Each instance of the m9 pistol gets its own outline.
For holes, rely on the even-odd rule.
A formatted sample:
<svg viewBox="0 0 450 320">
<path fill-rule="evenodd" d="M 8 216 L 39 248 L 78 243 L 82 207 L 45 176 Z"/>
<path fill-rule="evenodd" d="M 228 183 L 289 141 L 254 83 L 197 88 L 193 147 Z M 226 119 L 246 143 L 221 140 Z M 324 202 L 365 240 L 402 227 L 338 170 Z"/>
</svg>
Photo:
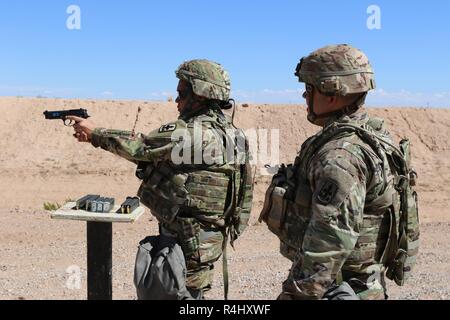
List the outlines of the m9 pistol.
<svg viewBox="0 0 450 320">
<path fill-rule="evenodd" d="M 75 110 L 53 111 L 45 111 L 44 113 L 46 121 L 47 120 L 61 120 L 63 121 L 65 126 L 72 126 L 74 125 L 74 121 L 70 120 L 67 119 L 68 116 L 75 116 L 80 118 L 87 119 L 90 117 L 87 110 L 85 109 L 75 109 Z"/>
</svg>

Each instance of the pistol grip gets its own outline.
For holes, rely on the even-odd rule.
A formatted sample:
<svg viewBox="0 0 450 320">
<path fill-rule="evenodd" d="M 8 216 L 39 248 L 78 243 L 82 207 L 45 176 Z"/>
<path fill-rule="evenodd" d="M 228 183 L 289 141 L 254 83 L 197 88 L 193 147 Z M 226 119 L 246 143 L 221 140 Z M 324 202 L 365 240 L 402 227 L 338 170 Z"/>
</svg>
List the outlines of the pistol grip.
<svg viewBox="0 0 450 320">
<path fill-rule="evenodd" d="M 75 121 L 66 119 L 63 120 L 65 126 L 69 127 L 73 127 L 73 126 L 75 123 Z"/>
</svg>

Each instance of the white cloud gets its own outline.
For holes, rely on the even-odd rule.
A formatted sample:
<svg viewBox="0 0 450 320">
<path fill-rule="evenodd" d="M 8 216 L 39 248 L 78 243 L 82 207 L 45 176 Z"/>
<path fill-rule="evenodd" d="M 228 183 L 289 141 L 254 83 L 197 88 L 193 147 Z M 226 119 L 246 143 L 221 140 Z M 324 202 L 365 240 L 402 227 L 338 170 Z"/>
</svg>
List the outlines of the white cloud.
<svg viewBox="0 0 450 320">
<path fill-rule="evenodd" d="M 367 105 L 376 107 L 397 106 L 426 107 L 441 107 L 450 108 L 450 91 L 432 92 L 415 92 L 403 89 L 396 91 L 390 91 L 383 88 L 379 88 L 369 93 L 367 101 Z M 303 89 L 299 87 L 298 89 L 286 88 L 288 89 L 272 89 L 268 88 L 260 90 L 233 90 L 232 95 L 238 102 L 257 103 L 282 103 L 305 104 L 305 100 L 302 97 Z M 79 97 L 86 90 L 78 88 L 52 88 L 40 86 L 32 86 L 28 85 L 20 86 L 0 85 L 0 96 L 37 96 L 60 97 Z M 170 97 L 174 99 L 178 96 L 176 92 L 168 91 L 156 91 L 148 94 L 152 99 L 156 100 L 167 101 Z M 115 96 L 116 94 L 110 91 L 103 91 L 100 96 Z"/>
<path fill-rule="evenodd" d="M 0 95 L 13 96 L 37 96 L 39 95 L 56 97 L 57 96 L 74 96 L 83 89 L 77 88 L 51 88 L 39 86 L 26 85 L 20 86 L 0 85 Z"/>
<path fill-rule="evenodd" d="M 232 96 L 237 100 L 242 102 L 265 103 L 304 103 L 302 96 L 302 89 L 276 89 L 278 90 L 270 89 L 262 89 L 264 90 L 255 91 L 237 90 L 232 92 Z"/>
<path fill-rule="evenodd" d="M 399 91 L 388 91 L 381 88 L 370 92 L 367 101 L 367 105 L 372 106 L 401 106 L 424 107 L 450 107 L 450 92 L 439 92 L 435 93 L 417 92 L 413 92 L 403 89 Z"/>
<path fill-rule="evenodd" d="M 389 106 L 434 107 L 450 107 L 450 91 L 446 92 L 437 92 L 433 93 L 419 92 L 414 92 L 404 89 L 397 91 L 390 91 L 380 88 L 370 92 L 367 101 L 367 105 L 370 106 L 380 107 Z M 232 92 L 232 96 L 238 101 L 242 102 L 259 103 L 287 103 L 304 104 L 305 100 L 302 98 L 303 90 L 299 88 L 300 89 L 265 89 L 257 91 L 236 90 Z"/>
<path fill-rule="evenodd" d="M 159 92 L 154 92 L 150 93 L 151 97 L 157 99 L 166 99 L 170 97 L 172 97 L 172 98 L 176 96 L 176 93 L 167 91 L 163 91 Z"/>
</svg>

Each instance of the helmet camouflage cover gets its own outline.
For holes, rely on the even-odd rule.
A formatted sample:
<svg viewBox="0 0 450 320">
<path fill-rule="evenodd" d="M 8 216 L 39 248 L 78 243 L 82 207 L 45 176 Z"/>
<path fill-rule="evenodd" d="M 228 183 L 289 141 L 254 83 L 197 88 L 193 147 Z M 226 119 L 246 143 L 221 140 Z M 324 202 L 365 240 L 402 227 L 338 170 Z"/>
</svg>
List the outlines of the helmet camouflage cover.
<svg viewBox="0 0 450 320">
<path fill-rule="evenodd" d="M 307 83 L 312 85 L 322 93 L 328 95 L 333 95 L 344 96 L 350 94 L 362 93 L 367 92 L 376 88 L 374 73 L 367 56 L 361 51 L 349 45 L 344 44 L 340 45 L 333 45 L 322 48 L 315 51 L 308 56 L 303 58 L 297 67 L 295 75 L 299 78 L 299 82 Z"/>
<path fill-rule="evenodd" d="M 196 95 L 210 99 L 226 101 L 230 98 L 231 84 L 230 78 L 228 73 L 220 64 L 207 60 L 194 60 L 183 63 L 176 72 L 177 78 L 188 82 L 192 85 L 193 91 Z"/>
</svg>

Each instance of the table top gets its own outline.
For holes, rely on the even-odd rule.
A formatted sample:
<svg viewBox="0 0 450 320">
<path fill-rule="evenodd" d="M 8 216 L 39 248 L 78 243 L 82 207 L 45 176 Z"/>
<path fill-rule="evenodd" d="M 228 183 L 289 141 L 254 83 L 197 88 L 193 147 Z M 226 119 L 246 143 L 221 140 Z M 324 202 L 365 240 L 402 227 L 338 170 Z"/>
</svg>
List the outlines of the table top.
<svg viewBox="0 0 450 320">
<path fill-rule="evenodd" d="M 76 202 L 69 202 L 59 209 L 51 214 L 51 219 L 64 220 L 86 221 L 93 222 L 98 222 L 121 223 L 133 223 L 137 221 L 145 212 L 145 208 L 141 206 L 135 210 L 130 214 L 104 213 L 100 213 L 90 212 L 82 210 L 72 210 L 76 207 Z M 116 212 L 121 208 L 117 204 L 112 212 Z"/>
</svg>

